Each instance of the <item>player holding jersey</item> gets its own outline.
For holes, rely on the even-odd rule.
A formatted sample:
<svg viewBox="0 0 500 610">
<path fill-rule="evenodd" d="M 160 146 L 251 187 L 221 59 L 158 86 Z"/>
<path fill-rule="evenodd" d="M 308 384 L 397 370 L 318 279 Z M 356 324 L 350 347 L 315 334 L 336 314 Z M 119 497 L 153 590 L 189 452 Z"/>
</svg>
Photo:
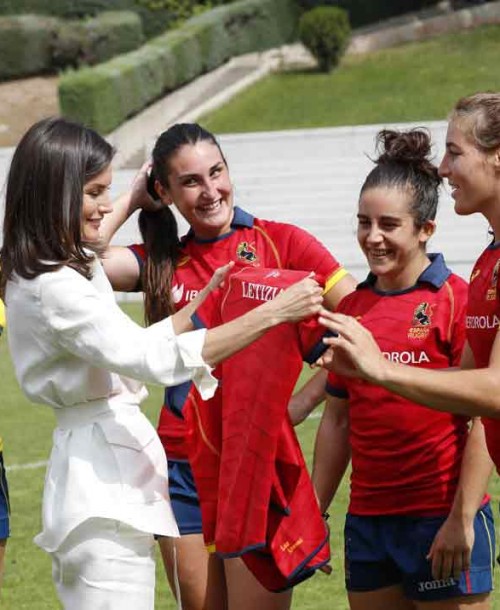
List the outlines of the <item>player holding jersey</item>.
<svg viewBox="0 0 500 610">
<path fill-rule="evenodd" d="M 330 372 L 328 383 L 329 398 L 317 436 L 313 477 L 322 509 L 326 511 L 352 455 L 351 495 L 345 529 L 346 584 L 351 610 L 390 608 L 394 610 L 433 608 L 437 610 L 458 610 L 466 606 L 484 610 L 488 609 L 494 556 L 494 523 L 485 493 L 492 466 L 486 452 L 482 424 L 475 420 L 469 433 L 468 418 L 429 410 L 385 388 Z M 370 267 L 369 277 L 341 302 L 337 310 L 354 318 L 371 332 L 384 358 L 390 362 L 410 364 L 416 369 L 450 369 L 460 365 L 465 336 L 466 283 L 447 268 L 441 255 L 427 255 L 425 245 L 434 232 L 439 183 L 437 168 L 428 161 L 431 140 L 425 131 L 405 132 L 381 131 L 377 139 L 384 148 L 361 190 L 358 214 L 358 240 Z"/>
<path fill-rule="evenodd" d="M 272 267 L 313 271 L 326 278 L 325 305 L 333 309 L 354 286 L 354 282 L 341 266 L 316 239 L 298 227 L 257 219 L 233 205 L 233 190 L 225 158 L 214 136 L 196 124 L 178 124 L 160 135 L 153 152 L 153 167 L 156 178 L 156 187 L 164 207 L 158 212 L 141 212 L 139 220 L 146 246 L 129 249 L 112 249 L 105 264 L 109 276 L 116 289 L 133 290 L 141 277 L 147 318 L 151 322 L 188 303 L 202 286 L 204 278 L 223 261 L 235 261 L 236 265 Z M 215 557 L 208 559 L 201 533 L 201 516 L 185 445 L 185 428 L 182 420 L 163 408 L 158 429 L 169 458 L 170 491 L 182 537 L 176 544 L 181 596 L 185 609 L 222 608 L 227 593 L 230 606 L 242 610 L 259 607 L 263 610 L 286 609 L 290 604 L 290 593 L 275 594 L 264 590 L 238 559 L 224 561 L 223 572 Z M 169 207 L 173 203 L 192 228 L 187 236 L 178 245 L 175 221 Z M 182 408 L 190 386 L 182 386 L 167 393 L 166 404 L 173 410 Z M 108 238 L 133 210 L 116 208 L 106 230 Z M 171 582 L 173 571 L 172 552 L 161 539 L 162 552 Z M 318 380 L 306 388 L 306 398 L 312 392 L 316 399 Z M 169 263 L 172 259 L 177 261 L 174 275 Z"/>
<path fill-rule="evenodd" d="M 4 560 L 6 543 L 10 533 L 9 520 L 9 500 L 8 489 L 3 459 L 3 441 L 0 436 L 0 588 L 2 583 L 4 568 Z M 5 310 L 3 301 L 0 298 L 0 335 L 1 335 L 5 326 Z"/>
</svg>

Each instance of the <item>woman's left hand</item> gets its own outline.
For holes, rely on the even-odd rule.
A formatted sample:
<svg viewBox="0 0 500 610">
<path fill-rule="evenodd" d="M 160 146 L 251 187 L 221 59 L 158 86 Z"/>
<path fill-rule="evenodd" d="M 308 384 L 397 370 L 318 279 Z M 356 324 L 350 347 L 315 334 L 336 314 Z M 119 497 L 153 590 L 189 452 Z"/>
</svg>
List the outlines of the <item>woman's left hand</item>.
<svg viewBox="0 0 500 610">
<path fill-rule="evenodd" d="M 218 288 L 223 286 L 225 280 L 228 274 L 235 265 L 234 261 L 231 261 L 226 264 L 216 269 L 208 283 L 204 288 L 208 293 Z"/>
</svg>

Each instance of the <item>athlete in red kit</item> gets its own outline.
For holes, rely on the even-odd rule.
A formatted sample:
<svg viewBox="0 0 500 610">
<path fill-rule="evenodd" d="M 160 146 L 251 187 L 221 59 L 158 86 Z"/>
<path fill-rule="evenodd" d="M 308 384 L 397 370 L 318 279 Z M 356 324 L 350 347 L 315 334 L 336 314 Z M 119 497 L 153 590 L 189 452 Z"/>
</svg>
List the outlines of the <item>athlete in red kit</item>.
<svg viewBox="0 0 500 610">
<path fill-rule="evenodd" d="M 351 493 L 345 528 L 345 558 L 346 584 L 351 610 L 414 609 L 458 610 L 464 608 L 489 609 L 494 555 L 494 525 L 486 491 L 492 464 L 487 454 L 481 422 L 475 420 L 469 433 L 469 417 L 432 411 L 381 386 L 331 372 L 328 381 L 329 398 L 317 436 L 313 477 L 322 510 L 326 510 L 352 457 Z M 426 254 L 426 244 L 434 232 L 440 180 L 435 166 L 429 161 L 430 139 L 426 132 L 419 130 L 408 132 L 381 131 L 378 138 L 383 150 L 361 190 L 358 212 L 358 240 L 370 267 L 370 276 L 339 304 L 338 311 L 350 316 L 371 333 L 386 361 L 413 365 L 411 370 L 446 369 L 459 367 L 465 338 L 465 313 L 467 301 L 467 284 L 448 269 L 441 254 Z"/>
<path fill-rule="evenodd" d="M 354 281 L 334 258 L 314 237 L 294 226 L 257 219 L 233 205 L 233 190 L 226 161 L 214 136 L 196 124 L 179 124 L 170 128 L 159 137 L 153 152 L 153 170 L 156 177 L 155 186 L 164 206 L 158 212 L 141 211 L 139 220 L 145 244 L 128 248 L 112 248 L 105 263 L 106 270 L 116 290 L 136 290 L 140 279 L 144 291 L 146 312 L 149 321 L 157 320 L 190 301 L 221 262 L 234 261 L 237 265 L 295 269 L 316 272 L 325 281 L 324 304 L 333 309 L 354 287 Z M 239 559 L 225 560 L 223 567 L 214 556 L 209 559 L 203 543 L 199 504 L 186 449 L 186 430 L 183 420 L 178 417 L 189 391 L 189 384 L 168 390 L 161 414 L 158 431 L 167 452 L 171 498 L 182 537 L 175 544 L 182 602 L 186 610 L 220 609 L 227 596 L 229 607 L 268 610 L 288 609 L 292 593 L 269 593 L 254 578 Z M 191 227 L 185 238 L 178 242 L 175 221 L 169 207 L 173 203 Z M 309 408 L 323 392 L 326 376 L 312 382 L 303 393 Z M 133 210 L 117 207 L 108 220 L 107 235 L 111 235 Z M 159 541 L 170 582 L 173 582 L 174 562 L 171 546 L 164 540 Z M 175 271 L 168 262 L 176 259 Z"/>
</svg>

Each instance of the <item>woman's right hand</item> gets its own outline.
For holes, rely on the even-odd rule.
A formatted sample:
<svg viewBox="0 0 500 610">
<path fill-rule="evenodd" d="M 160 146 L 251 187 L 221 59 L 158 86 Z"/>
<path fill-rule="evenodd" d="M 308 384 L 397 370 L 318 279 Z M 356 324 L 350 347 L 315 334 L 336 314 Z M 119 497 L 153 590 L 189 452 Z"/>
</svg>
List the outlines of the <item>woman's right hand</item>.
<svg viewBox="0 0 500 610">
<path fill-rule="evenodd" d="M 313 277 L 314 273 L 309 276 L 287 288 L 271 301 L 267 302 L 269 306 L 278 319 L 278 323 L 287 322 L 296 322 L 319 313 L 322 309 L 323 296 L 322 295 L 323 289 Z"/>
<path fill-rule="evenodd" d="M 146 161 L 141 167 L 132 181 L 130 192 L 130 206 L 132 210 L 143 209 L 150 211 L 156 211 L 162 208 L 162 204 L 161 200 L 154 200 L 148 192 L 147 185 L 149 173 L 151 171 L 152 165 L 151 161 Z"/>
</svg>

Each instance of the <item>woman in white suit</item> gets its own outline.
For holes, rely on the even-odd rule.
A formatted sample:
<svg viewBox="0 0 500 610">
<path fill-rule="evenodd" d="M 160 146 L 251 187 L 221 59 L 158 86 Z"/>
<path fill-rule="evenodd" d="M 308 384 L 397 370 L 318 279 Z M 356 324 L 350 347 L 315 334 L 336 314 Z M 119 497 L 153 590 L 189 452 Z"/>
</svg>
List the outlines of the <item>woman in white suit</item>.
<svg viewBox="0 0 500 610">
<path fill-rule="evenodd" d="M 178 536 L 177 527 L 169 504 L 166 457 L 155 431 L 138 407 L 148 393 L 138 380 L 168 385 L 192 379 L 205 397 L 211 396 L 217 387 L 210 368 L 261 335 L 267 329 L 282 322 L 295 321 L 320 310 L 321 289 L 312 278 L 295 285 L 272 302 L 231 323 L 209 331 L 191 331 L 190 317 L 209 291 L 219 283 L 225 272 L 222 268 L 190 307 L 146 329 L 133 323 L 117 305 L 99 259 L 100 223 L 112 207 L 109 197 L 113 148 L 95 132 L 63 119 L 46 119 L 31 127 L 17 146 L 8 177 L 3 238 L 1 295 L 5 297 L 9 330 L 8 340 L 16 375 L 24 392 L 33 401 L 54 407 L 57 423 L 44 491 L 42 531 L 34 541 L 52 556 L 54 582 L 65 609 L 150 610 L 154 605 L 154 582 L 153 535 Z"/>
</svg>

